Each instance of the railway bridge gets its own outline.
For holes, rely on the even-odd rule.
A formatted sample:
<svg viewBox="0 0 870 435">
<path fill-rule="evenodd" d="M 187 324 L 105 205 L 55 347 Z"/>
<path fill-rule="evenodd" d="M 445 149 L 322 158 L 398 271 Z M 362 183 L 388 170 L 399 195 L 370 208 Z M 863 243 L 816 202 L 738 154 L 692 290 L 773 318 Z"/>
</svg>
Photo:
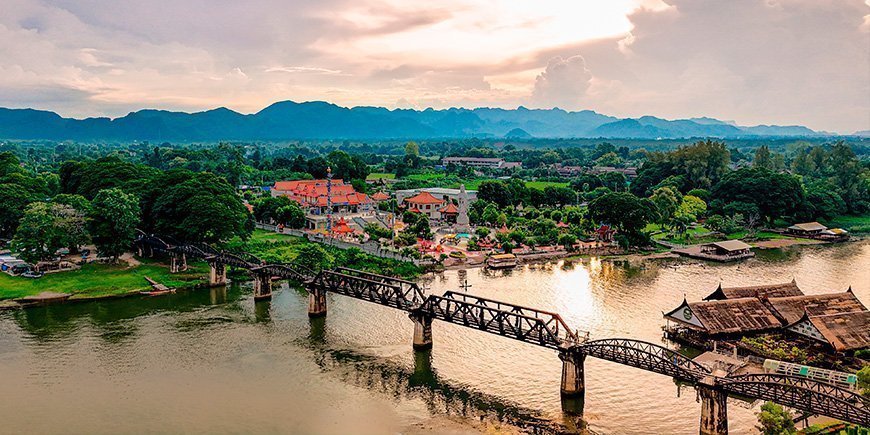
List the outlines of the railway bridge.
<svg viewBox="0 0 870 435">
<path fill-rule="evenodd" d="M 585 359 L 590 356 L 664 375 L 695 386 L 701 402 L 700 434 L 727 435 L 727 396 L 772 401 L 811 415 L 822 415 L 865 426 L 870 426 L 870 400 L 853 391 L 832 384 L 797 376 L 764 373 L 737 375 L 716 372 L 675 351 L 653 343 L 625 338 L 592 339 L 570 328 L 558 313 L 551 312 L 458 292 L 449 291 L 441 295 L 427 295 L 415 282 L 348 268 L 314 271 L 297 264 L 270 264 L 248 254 L 224 251 L 206 244 L 184 244 L 141 232 L 133 242 L 140 255 L 164 254 L 170 256 L 172 271 L 185 270 L 188 257 L 200 259 L 210 264 L 209 285 L 226 285 L 226 266 L 248 270 L 253 280 L 255 300 L 270 299 L 273 279 L 287 279 L 301 283 L 309 294 L 308 314 L 312 317 L 326 316 L 327 310 L 326 292 L 330 292 L 405 311 L 414 324 L 412 347 L 419 350 L 433 347 L 432 322 L 437 320 L 521 341 L 556 351 L 562 362 L 561 395 L 579 405 L 574 411 L 581 413 L 585 390 Z"/>
</svg>

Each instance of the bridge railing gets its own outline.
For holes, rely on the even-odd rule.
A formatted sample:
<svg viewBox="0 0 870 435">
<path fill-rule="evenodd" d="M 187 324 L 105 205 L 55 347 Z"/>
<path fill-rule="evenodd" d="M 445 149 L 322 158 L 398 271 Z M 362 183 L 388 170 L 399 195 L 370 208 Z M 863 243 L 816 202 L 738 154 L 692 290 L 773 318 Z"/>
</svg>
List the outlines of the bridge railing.
<svg viewBox="0 0 870 435">
<path fill-rule="evenodd" d="M 387 276 L 344 267 L 337 267 L 334 271 L 351 276 L 357 276 L 366 279 L 400 287 L 406 299 L 410 301 L 413 305 L 418 306 L 422 304 L 426 297 L 422 289 L 414 282 L 394 277 Z"/>
<path fill-rule="evenodd" d="M 314 278 L 310 285 L 321 290 L 340 294 L 408 311 L 415 309 L 419 306 L 406 296 L 402 288 L 392 284 L 328 270 L 324 270 Z"/>
<path fill-rule="evenodd" d="M 530 316 L 516 312 L 500 309 L 490 306 L 477 304 L 469 301 L 441 296 L 430 295 L 419 310 L 434 318 L 451 323 L 476 329 L 553 349 L 563 349 L 566 345 L 566 337 L 563 331 L 561 336 L 552 324 L 548 324 L 544 319 Z"/>
<path fill-rule="evenodd" d="M 574 348 L 583 354 L 663 374 L 686 381 L 695 382 L 699 380 L 710 373 L 709 369 L 687 357 L 672 350 L 652 343 L 636 340 L 635 339 L 605 339 L 586 342 Z"/>
<path fill-rule="evenodd" d="M 444 293 L 443 297 L 489 307 L 499 310 L 512 312 L 521 315 L 541 319 L 545 324 L 549 330 L 551 330 L 567 344 L 578 344 L 582 341 L 577 332 L 572 330 L 558 313 L 533 308 L 496 300 L 461 292 L 448 291 Z"/>
<path fill-rule="evenodd" d="M 870 399 L 849 390 L 827 383 L 796 376 L 777 374 L 748 374 L 717 378 L 717 384 L 724 390 L 729 393 L 757 399 L 773 401 L 780 404 L 813 414 L 819 414 L 870 427 Z"/>
</svg>

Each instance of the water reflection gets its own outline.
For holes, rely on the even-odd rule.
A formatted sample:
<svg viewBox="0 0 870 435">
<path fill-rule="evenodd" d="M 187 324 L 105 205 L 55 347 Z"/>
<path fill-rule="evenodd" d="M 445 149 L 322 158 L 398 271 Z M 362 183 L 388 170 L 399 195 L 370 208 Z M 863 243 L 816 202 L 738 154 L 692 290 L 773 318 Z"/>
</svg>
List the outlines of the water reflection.
<svg viewBox="0 0 870 435">
<path fill-rule="evenodd" d="M 411 323 L 403 312 L 335 295 L 328 296 L 329 316 L 309 320 L 305 290 L 283 284 L 276 287 L 272 302 L 254 303 L 248 284 L 233 284 L 228 287 L 196 290 L 157 298 L 140 297 L 89 303 L 50 306 L 0 314 L 0 363 L 12 379 L 0 394 L 5 403 L 39 403 L 55 401 L 49 408 L 58 421 L 77 420 L 81 432 L 107 432 L 96 419 L 75 419 L 103 409 L 83 403 L 68 404 L 72 396 L 87 395 L 119 415 L 113 431 L 173 431 L 141 416 L 160 415 L 163 421 L 188 422 L 190 416 L 165 404 L 208 402 L 214 409 L 203 410 L 196 430 L 235 433 L 254 426 L 250 415 L 238 413 L 227 404 L 258 401 L 258 410 L 294 418 L 263 430 L 277 432 L 314 432 L 328 422 L 319 410 L 336 408 L 348 413 L 372 401 L 379 407 L 395 407 L 417 419 L 446 414 L 473 420 L 491 420 L 543 433 L 586 429 L 577 415 L 582 409 L 591 431 L 606 433 L 696 433 L 699 408 L 692 394 L 675 395 L 673 379 L 594 359 L 586 361 L 587 391 L 584 403 L 559 400 L 560 363 L 554 352 L 482 332 L 443 323 L 433 326 L 434 350 L 415 353 L 411 351 Z M 737 264 L 715 264 L 683 260 L 668 260 L 643 263 L 592 258 L 523 266 L 512 271 L 451 270 L 425 277 L 422 281 L 434 295 L 460 288 L 467 281 L 470 293 L 561 313 L 570 327 L 590 331 L 592 338 L 629 337 L 660 343 L 661 312 L 673 308 L 684 296 L 695 301 L 712 291 L 720 281 L 734 286 L 795 279 L 807 293 L 843 290 L 850 284 L 864 304 L 870 304 L 870 242 L 832 247 L 811 247 L 761 251 L 756 259 Z M 16 406 L 0 409 L 0 417 L 12 432 L 27 432 L 38 419 L 18 417 L 29 410 Z M 729 407 L 732 433 L 751 433 L 755 419 L 752 408 Z M 401 432 L 403 428 L 376 421 L 371 431 Z M 62 426 L 39 426 L 43 432 L 62 431 Z M 309 402 L 312 409 L 300 411 Z"/>
</svg>

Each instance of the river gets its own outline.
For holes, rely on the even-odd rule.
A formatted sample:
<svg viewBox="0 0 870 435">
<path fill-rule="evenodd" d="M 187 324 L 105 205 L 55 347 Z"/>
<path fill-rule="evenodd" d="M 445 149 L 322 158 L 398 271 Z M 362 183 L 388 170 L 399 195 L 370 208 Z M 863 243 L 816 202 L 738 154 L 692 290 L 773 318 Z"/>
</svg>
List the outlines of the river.
<svg viewBox="0 0 870 435">
<path fill-rule="evenodd" d="M 140 297 L 0 312 L 0 433 L 290 433 L 309 434 L 470 433 L 490 431 L 550 432 L 576 428 L 574 419 L 562 413 L 559 395 L 560 362 L 554 351 L 436 321 L 433 326 L 433 351 L 415 354 L 411 348 L 412 323 L 402 312 L 330 293 L 327 318 L 309 321 L 306 294 L 283 283 L 270 302 L 254 304 L 247 282 L 218 289 L 189 291 L 158 298 Z M 806 293 L 840 292 L 850 286 L 865 304 L 870 304 L 870 241 L 833 246 L 808 246 L 759 252 L 754 260 L 725 265 L 682 260 L 650 261 L 639 264 L 591 259 L 530 265 L 511 271 L 448 271 L 420 280 L 431 293 L 455 290 L 467 279 L 469 293 L 559 312 L 571 327 L 588 331 L 592 338 L 628 337 L 661 342 L 662 312 L 676 307 L 683 299 L 698 300 L 723 283 L 729 286 L 796 280 Z M 590 432 L 604 434 L 697 434 L 700 408 L 692 388 L 679 390 L 671 378 L 591 358 L 586 361 L 585 421 Z M 731 434 L 754 433 L 756 407 L 730 399 L 728 412 Z"/>
</svg>

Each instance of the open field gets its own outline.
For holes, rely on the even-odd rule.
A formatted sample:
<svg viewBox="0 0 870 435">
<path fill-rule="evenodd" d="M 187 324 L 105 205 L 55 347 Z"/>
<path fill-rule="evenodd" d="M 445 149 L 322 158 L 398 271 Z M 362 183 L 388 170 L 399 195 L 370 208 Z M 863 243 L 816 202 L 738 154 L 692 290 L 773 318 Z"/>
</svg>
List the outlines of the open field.
<svg viewBox="0 0 870 435">
<path fill-rule="evenodd" d="M 366 177 L 366 180 L 391 179 L 395 179 L 395 174 L 393 173 L 371 173 Z"/>
<path fill-rule="evenodd" d="M 822 222 L 827 226 L 833 228 L 842 228 L 852 233 L 866 234 L 870 232 L 870 215 L 852 216 L 853 215 L 838 216 L 828 221 Z"/>
<path fill-rule="evenodd" d="M 81 299 L 111 295 L 119 295 L 151 288 L 144 278 L 146 276 L 170 287 L 198 284 L 208 273 L 207 265 L 191 263 L 188 271 L 171 275 L 168 266 L 149 261 L 137 266 L 99 264 L 95 263 L 83 265 L 81 269 L 73 271 L 48 274 L 38 279 L 33 279 L 11 276 L 5 273 L 0 273 L 0 299 L 14 299 L 47 291 L 72 294 L 74 299 Z"/>
</svg>

